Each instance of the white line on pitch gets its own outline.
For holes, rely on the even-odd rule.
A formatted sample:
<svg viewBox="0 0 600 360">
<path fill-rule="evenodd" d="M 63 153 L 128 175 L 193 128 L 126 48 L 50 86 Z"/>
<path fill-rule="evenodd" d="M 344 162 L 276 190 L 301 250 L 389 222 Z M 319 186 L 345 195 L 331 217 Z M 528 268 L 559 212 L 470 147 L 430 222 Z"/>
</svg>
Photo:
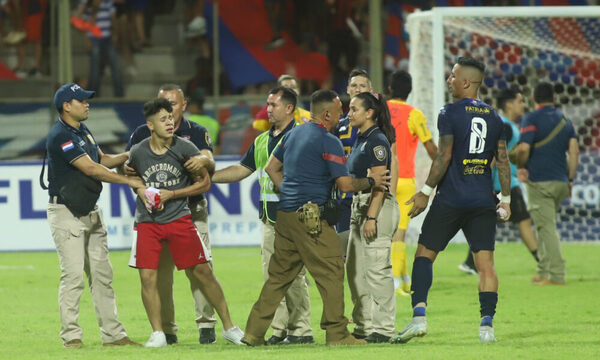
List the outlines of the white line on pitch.
<svg viewBox="0 0 600 360">
<path fill-rule="evenodd" d="M 31 265 L 13 266 L 7 265 L 0 265 L 0 270 L 35 270 L 35 266 Z"/>
</svg>

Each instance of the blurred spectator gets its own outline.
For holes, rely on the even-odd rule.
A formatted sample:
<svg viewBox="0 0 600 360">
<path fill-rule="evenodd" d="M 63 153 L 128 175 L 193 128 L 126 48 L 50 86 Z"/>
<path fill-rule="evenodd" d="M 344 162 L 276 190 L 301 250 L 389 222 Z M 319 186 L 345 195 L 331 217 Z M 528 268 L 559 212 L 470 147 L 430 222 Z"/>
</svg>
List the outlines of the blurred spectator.
<svg viewBox="0 0 600 360">
<path fill-rule="evenodd" d="M 136 48 L 140 49 L 151 45 L 149 38 L 147 35 L 145 23 L 145 12 L 148 10 L 149 0 L 128 0 L 128 4 L 132 11 L 133 17 L 133 21 L 138 38 L 137 41 Z"/>
<path fill-rule="evenodd" d="M 123 97 L 124 93 L 120 67 L 119 67 L 117 55 L 112 43 L 112 26 L 115 15 L 115 9 L 113 0 L 81 0 L 80 7 L 78 14 L 84 13 L 84 17 L 91 22 L 95 18 L 95 23 L 101 30 L 101 36 L 97 37 L 91 34 L 88 34 L 92 47 L 90 62 L 89 89 L 95 91 L 97 97 L 100 96 L 100 89 L 101 75 L 106 64 L 110 66 L 113 84 L 113 95 L 116 97 Z"/>
<path fill-rule="evenodd" d="M 359 39 L 361 35 L 359 30 L 361 25 L 361 9 L 364 4 L 362 0 L 327 0 L 329 11 L 330 27 L 327 40 L 328 46 L 328 57 L 333 70 L 333 76 L 334 86 L 337 86 L 339 81 L 345 81 L 346 74 L 357 65 L 360 48 Z"/>
<path fill-rule="evenodd" d="M 186 0 L 185 20 L 186 24 L 185 31 L 185 36 L 188 47 L 191 51 L 195 51 L 199 50 L 201 56 L 208 58 L 210 55 L 210 45 L 207 36 L 206 20 L 204 16 L 204 0 Z"/>
<path fill-rule="evenodd" d="M 4 43 L 8 45 L 15 45 L 23 41 L 27 36 L 26 32 L 23 26 L 22 8 L 19 0 L 5 0 L 1 2 L 4 9 L 8 14 L 11 20 L 12 29 L 3 39 Z"/>
<path fill-rule="evenodd" d="M 285 43 L 285 39 L 281 35 L 283 15 L 285 9 L 284 8 L 286 5 L 286 1 L 282 0 L 264 0 L 265 9 L 267 13 L 267 17 L 272 29 L 273 33 L 272 39 L 265 45 L 265 50 L 274 50 L 281 46 Z"/>
<path fill-rule="evenodd" d="M 186 20 L 186 30 L 185 37 L 190 38 L 205 35 L 206 33 L 206 21 L 204 17 L 204 0 L 186 0 L 186 14 L 185 12 Z"/>
<path fill-rule="evenodd" d="M 42 45 L 41 41 L 42 33 L 42 24 L 46 11 L 46 0 L 21 0 L 19 6 L 21 7 L 22 21 L 26 34 L 26 38 L 17 44 L 17 64 L 14 71 L 17 76 L 24 78 L 28 76 L 38 78 L 42 76 L 41 70 L 42 56 Z M 34 64 L 32 68 L 27 71 L 25 62 L 26 58 L 26 44 L 32 44 L 34 49 Z"/>
<path fill-rule="evenodd" d="M 204 114 L 205 92 L 203 88 L 196 88 L 196 90 L 191 94 L 187 109 L 191 114 L 186 118 L 204 127 L 208 132 L 211 139 L 215 154 L 218 154 L 219 134 L 220 126 L 218 121 L 211 117 Z"/>
<path fill-rule="evenodd" d="M 125 65 L 125 73 L 131 76 L 137 76 L 137 71 L 133 57 L 134 39 L 133 35 L 134 31 L 134 27 L 132 24 L 132 14 L 131 7 L 128 0 L 114 0 L 115 10 L 115 23 L 114 29 L 115 45 L 117 50 L 121 56 Z"/>
</svg>

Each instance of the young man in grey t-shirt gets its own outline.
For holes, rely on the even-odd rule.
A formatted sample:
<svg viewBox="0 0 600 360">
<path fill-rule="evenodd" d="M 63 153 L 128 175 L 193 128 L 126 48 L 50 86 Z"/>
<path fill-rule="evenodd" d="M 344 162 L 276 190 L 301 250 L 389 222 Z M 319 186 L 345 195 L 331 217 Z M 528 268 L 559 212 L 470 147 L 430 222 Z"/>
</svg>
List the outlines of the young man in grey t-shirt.
<svg viewBox="0 0 600 360">
<path fill-rule="evenodd" d="M 162 326 L 160 307 L 160 299 L 157 287 L 157 270 L 163 243 L 167 243 L 175 264 L 179 270 L 184 269 L 189 279 L 196 278 L 200 284 L 202 292 L 217 312 L 223 323 L 223 339 L 242 345 L 243 332 L 232 323 L 222 288 L 207 262 L 207 255 L 191 219 L 191 214 L 187 204 L 188 197 L 207 191 L 210 187 L 210 182 L 207 172 L 203 178 L 197 177 L 192 178 L 183 165 L 188 158 L 199 154 L 198 148 L 189 141 L 173 135 L 174 127 L 171 104 L 165 99 L 160 98 L 147 102 L 144 106 L 144 114 L 152 136 L 131 148 L 129 164 L 142 178 L 146 186 L 158 189 L 160 196 L 160 207 L 145 195 L 149 189 L 138 189 L 136 203 L 137 240 L 135 255 L 135 267 L 139 269 L 142 287 L 142 299 L 153 331 L 145 347 L 161 347 L 168 346 Z"/>
</svg>

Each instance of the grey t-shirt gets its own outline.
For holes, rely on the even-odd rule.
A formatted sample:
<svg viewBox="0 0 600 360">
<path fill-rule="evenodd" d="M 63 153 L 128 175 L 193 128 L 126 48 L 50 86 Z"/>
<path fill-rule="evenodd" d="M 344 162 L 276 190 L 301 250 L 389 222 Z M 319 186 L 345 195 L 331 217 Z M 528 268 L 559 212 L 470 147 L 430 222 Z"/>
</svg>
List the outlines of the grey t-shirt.
<svg viewBox="0 0 600 360">
<path fill-rule="evenodd" d="M 130 153 L 129 165 L 141 176 L 146 186 L 162 189 L 175 190 L 184 188 L 192 184 L 193 180 L 188 172 L 184 168 L 183 163 L 191 157 L 200 154 L 199 149 L 188 140 L 174 136 L 170 149 L 166 153 L 159 155 L 152 151 L 149 144 L 150 138 L 145 139 L 131 148 Z M 137 223 L 150 222 L 158 224 L 166 224 L 186 215 L 190 214 L 187 197 L 173 199 L 166 202 L 162 211 L 155 210 L 150 214 L 138 196 L 136 200 L 136 212 L 135 217 Z"/>
</svg>

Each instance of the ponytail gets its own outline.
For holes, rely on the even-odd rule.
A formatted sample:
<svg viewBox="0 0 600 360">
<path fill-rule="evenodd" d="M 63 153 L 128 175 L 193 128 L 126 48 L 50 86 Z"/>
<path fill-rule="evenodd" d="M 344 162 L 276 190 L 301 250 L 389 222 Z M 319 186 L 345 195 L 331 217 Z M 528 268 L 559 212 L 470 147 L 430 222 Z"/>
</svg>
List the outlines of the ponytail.
<svg viewBox="0 0 600 360">
<path fill-rule="evenodd" d="M 355 95 L 362 100 L 363 107 L 365 110 L 374 109 L 374 119 L 376 124 L 384 134 L 389 141 L 390 145 L 395 143 L 395 131 L 391 123 L 391 117 L 387 103 L 382 95 L 378 93 L 374 94 L 368 92 L 365 92 Z"/>
</svg>

